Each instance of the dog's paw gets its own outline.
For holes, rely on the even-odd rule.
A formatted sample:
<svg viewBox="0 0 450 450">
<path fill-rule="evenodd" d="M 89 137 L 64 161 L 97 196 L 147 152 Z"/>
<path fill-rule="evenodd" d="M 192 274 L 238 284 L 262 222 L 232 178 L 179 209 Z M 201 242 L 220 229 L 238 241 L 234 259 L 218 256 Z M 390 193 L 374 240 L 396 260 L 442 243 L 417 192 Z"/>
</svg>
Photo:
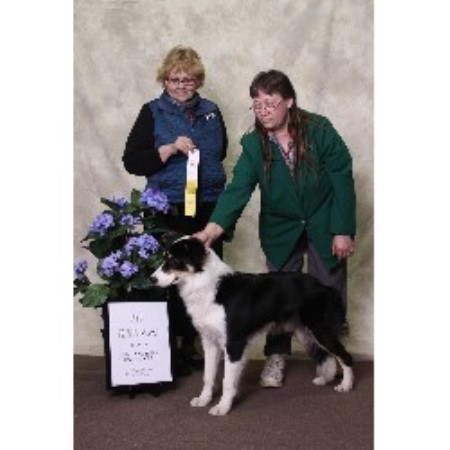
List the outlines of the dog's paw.
<svg viewBox="0 0 450 450">
<path fill-rule="evenodd" d="M 201 397 L 196 397 L 191 400 L 190 405 L 193 407 L 203 407 L 208 405 L 211 399 L 209 398 L 203 397 L 199 396 Z"/>
<path fill-rule="evenodd" d="M 317 385 L 318 386 L 323 386 L 327 384 L 327 382 L 326 378 L 322 376 L 319 376 L 313 379 L 313 384 Z"/>
<path fill-rule="evenodd" d="M 343 382 L 333 388 L 337 392 L 342 393 L 346 393 L 352 390 L 353 386 L 352 383 L 345 383 Z"/>
<path fill-rule="evenodd" d="M 225 415 L 229 412 L 230 408 L 231 407 L 226 407 L 222 405 L 220 403 L 216 405 L 209 410 L 209 414 L 215 416 L 221 416 Z"/>
</svg>

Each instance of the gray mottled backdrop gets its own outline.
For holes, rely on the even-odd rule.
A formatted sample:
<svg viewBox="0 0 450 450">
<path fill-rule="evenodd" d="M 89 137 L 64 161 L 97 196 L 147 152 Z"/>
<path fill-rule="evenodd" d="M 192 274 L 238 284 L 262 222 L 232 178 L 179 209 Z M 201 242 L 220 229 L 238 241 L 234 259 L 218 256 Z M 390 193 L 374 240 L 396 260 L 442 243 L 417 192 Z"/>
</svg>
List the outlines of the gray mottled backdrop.
<svg viewBox="0 0 450 450">
<path fill-rule="evenodd" d="M 349 264 L 349 319 L 352 329 L 347 345 L 356 356 L 373 358 L 373 6 L 371 0 L 171 0 L 75 0 L 75 150 L 74 249 L 75 259 L 86 258 L 93 262 L 79 244 L 93 219 L 101 211 L 100 196 L 127 195 L 132 188 L 142 188 L 145 180 L 129 175 L 123 168 L 121 159 L 126 139 L 141 105 L 159 94 L 161 89 L 155 80 L 155 72 L 166 52 L 177 44 L 193 46 L 201 55 L 207 71 L 206 82 L 200 93 L 221 106 L 228 131 L 230 144 L 226 167 L 229 175 L 240 151 L 239 138 L 253 122 L 248 93 L 249 82 L 258 71 L 274 68 L 287 72 L 296 87 L 301 107 L 328 116 L 350 147 L 353 156 L 358 202 L 358 219 L 357 250 Z M 253 272 L 266 270 L 257 234 L 258 192 L 255 192 L 238 225 L 234 241 L 226 246 L 225 260 L 237 269 Z M 98 311 L 82 308 L 74 299 L 75 354 L 102 354 L 101 323 Z M 252 344 L 250 357 L 261 357 L 261 338 Z"/>
</svg>

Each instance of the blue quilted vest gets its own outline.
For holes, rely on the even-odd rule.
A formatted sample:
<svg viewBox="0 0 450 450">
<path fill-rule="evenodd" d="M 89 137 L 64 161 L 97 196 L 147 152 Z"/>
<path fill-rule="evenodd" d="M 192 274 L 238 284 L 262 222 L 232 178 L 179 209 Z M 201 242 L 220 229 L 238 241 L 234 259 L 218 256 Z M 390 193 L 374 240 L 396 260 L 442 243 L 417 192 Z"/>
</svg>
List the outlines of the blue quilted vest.
<svg viewBox="0 0 450 450">
<path fill-rule="evenodd" d="M 196 109 L 193 124 L 189 121 L 180 108 L 167 94 L 163 93 L 159 98 L 148 103 L 154 117 L 154 142 L 156 150 L 162 145 L 173 143 L 180 136 L 187 136 L 195 143 L 200 152 L 200 161 L 198 175 L 199 184 L 197 194 L 199 202 L 209 202 L 216 201 L 219 195 L 223 190 L 226 179 L 221 160 L 223 152 L 223 136 L 224 130 L 218 115 L 218 107 L 213 103 L 201 97 Z M 167 195 L 170 203 L 184 203 L 184 194 L 186 183 L 186 174 L 187 156 L 179 152 L 170 158 L 162 170 L 147 178 L 149 185 L 157 187 Z"/>
</svg>

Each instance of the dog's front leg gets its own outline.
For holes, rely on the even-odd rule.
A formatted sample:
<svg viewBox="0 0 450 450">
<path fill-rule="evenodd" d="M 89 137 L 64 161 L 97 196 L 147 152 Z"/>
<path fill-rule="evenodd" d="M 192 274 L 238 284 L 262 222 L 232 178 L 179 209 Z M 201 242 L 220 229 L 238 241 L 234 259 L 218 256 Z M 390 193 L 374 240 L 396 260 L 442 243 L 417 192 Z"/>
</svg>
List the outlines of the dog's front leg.
<svg viewBox="0 0 450 450">
<path fill-rule="evenodd" d="M 208 405 L 212 398 L 213 391 L 220 355 L 220 350 L 219 346 L 209 339 L 203 337 L 202 344 L 204 352 L 204 366 L 203 387 L 199 396 L 192 399 L 190 403 L 192 407 L 202 407 Z"/>
<path fill-rule="evenodd" d="M 227 414 L 231 408 L 233 400 L 236 394 L 240 378 L 244 364 L 243 356 L 240 360 L 233 362 L 230 361 L 228 354 L 226 354 L 225 357 L 224 371 L 223 388 L 222 396 L 218 404 L 209 410 L 209 414 L 219 416 Z"/>
</svg>

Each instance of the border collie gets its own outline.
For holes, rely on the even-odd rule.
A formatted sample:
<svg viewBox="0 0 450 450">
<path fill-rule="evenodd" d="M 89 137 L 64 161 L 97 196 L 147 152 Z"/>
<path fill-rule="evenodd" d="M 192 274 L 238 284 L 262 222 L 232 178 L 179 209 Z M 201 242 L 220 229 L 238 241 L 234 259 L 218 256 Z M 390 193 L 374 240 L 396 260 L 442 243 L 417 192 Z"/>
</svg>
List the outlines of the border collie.
<svg viewBox="0 0 450 450">
<path fill-rule="evenodd" d="M 354 380 L 351 357 L 339 340 L 339 331 L 346 320 L 338 292 L 332 288 L 325 286 L 312 276 L 305 274 L 284 272 L 253 274 L 235 272 L 218 257 L 215 252 L 194 237 L 185 237 L 172 244 L 166 252 L 164 262 L 154 273 L 151 278 L 152 283 L 160 287 L 176 285 L 196 328 L 200 334 L 205 360 L 203 388 L 199 396 L 191 399 L 191 407 L 207 406 L 212 400 L 214 383 L 222 351 L 224 355 L 224 372 L 222 396 L 218 404 L 209 410 L 210 415 L 224 415 L 228 413 L 236 394 L 245 359 L 244 352 L 249 338 L 270 326 L 275 326 L 278 330 L 293 332 L 317 365 L 317 376 L 312 382 L 317 385 L 325 385 L 336 377 L 339 365 L 342 370 L 342 381 L 334 389 L 338 392 L 347 392 L 352 389 Z"/>
</svg>

